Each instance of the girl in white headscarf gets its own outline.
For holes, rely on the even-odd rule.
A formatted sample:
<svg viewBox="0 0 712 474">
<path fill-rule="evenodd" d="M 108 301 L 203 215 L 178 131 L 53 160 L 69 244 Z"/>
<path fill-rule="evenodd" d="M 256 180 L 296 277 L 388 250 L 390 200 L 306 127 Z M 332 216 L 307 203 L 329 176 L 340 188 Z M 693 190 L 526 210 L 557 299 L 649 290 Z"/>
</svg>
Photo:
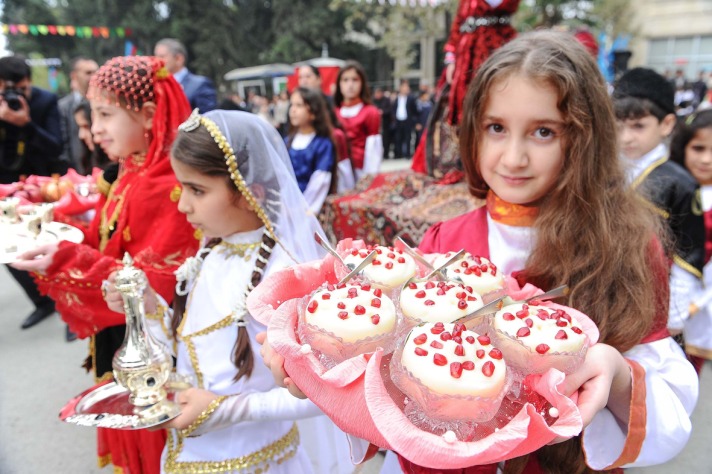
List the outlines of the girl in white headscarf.
<svg viewBox="0 0 712 474">
<path fill-rule="evenodd" d="M 256 334 L 266 329 L 248 314 L 245 301 L 250 291 L 271 271 L 321 257 L 322 251 L 311 238 L 320 228 L 298 188 L 285 145 L 277 131 L 252 114 L 232 111 L 214 111 L 202 116 L 195 113 L 181 125 L 171 153 L 171 164 L 182 189 L 178 207 L 192 225 L 203 232 L 207 244 L 177 271 L 176 297 L 171 310 L 149 290 L 144 299 L 152 332 L 175 350 L 177 373 L 193 377 L 195 387 L 177 394 L 182 414 L 163 425 L 170 430 L 162 461 L 163 472 L 230 472 L 311 473 L 315 469 L 300 444 L 300 433 L 294 420 L 322 415 L 319 409 L 309 401 L 295 399 L 285 389 L 276 387 L 269 369 L 259 362 Z M 316 464 L 322 472 L 342 472 L 352 469 L 347 452 L 338 460 L 346 439 L 324 418 L 318 435 L 324 439 L 312 439 L 323 451 Z M 106 298 L 113 310 L 121 311 L 120 296 L 113 293 Z"/>
</svg>

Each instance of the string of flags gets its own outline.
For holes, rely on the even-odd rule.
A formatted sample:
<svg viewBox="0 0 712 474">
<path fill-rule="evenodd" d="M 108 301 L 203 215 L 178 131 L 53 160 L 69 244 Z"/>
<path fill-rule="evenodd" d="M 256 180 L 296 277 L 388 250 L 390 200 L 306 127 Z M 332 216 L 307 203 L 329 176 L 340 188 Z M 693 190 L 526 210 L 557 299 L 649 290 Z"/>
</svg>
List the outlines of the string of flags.
<svg viewBox="0 0 712 474">
<path fill-rule="evenodd" d="M 416 7 L 418 6 L 423 7 L 429 6 L 434 7 L 447 2 L 449 0 L 359 0 L 368 3 L 377 3 L 383 5 L 387 3 L 391 5 L 396 5 Z"/>
<path fill-rule="evenodd" d="M 131 28 L 98 26 L 53 25 L 31 24 L 2 24 L 0 27 L 4 35 L 21 35 L 44 36 L 50 35 L 55 36 L 65 36 L 83 38 L 109 38 L 113 37 L 122 38 L 130 37 L 132 33 Z"/>
</svg>

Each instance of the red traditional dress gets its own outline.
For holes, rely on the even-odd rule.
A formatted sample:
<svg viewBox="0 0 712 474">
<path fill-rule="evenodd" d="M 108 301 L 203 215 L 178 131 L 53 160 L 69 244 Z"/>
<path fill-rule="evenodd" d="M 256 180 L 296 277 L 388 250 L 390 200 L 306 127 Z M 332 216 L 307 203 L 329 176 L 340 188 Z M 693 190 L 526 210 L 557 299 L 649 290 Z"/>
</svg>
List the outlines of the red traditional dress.
<svg viewBox="0 0 712 474">
<path fill-rule="evenodd" d="M 447 96 L 442 98 L 447 101 L 447 105 L 438 103 L 434 108 L 432 113 L 445 113 L 444 121 L 451 125 L 459 124 L 462 113 L 462 108 L 468 85 L 482 64 L 494 50 L 508 42 L 516 35 L 516 30 L 510 25 L 510 18 L 517 10 L 521 0 L 460 0 L 456 15 L 451 27 L 450 34 L 444 49 L 446 54 L 455 65 L 452 81 Z M 429 159 L 434 152 L 432 147 L 440 147 L 436 142 L 426 145 L 426 141 L 433 142 L 433 129 L 424 133 L 413 158 L 412 169 L 417 172 L 428 173 L 426 154 Z M 444 70 L 438 85 L 438 102 L 446 86 Z M 438 121 L 431 118 L 428 122 L 429 128 L 437 127 Z"/>
<path fill-rule="evenodd" d="M 123 341 L 125 329 L 125 316 L 110 310 L 103 299 L 101 285 L 111 272 L 121 267 L 121 259 L 126 251 L 133 257 L 135 265 L 145 272 L 152 287 L 168 301 L 172 301 L 175 284 L 174 272 L 187 257 L 194 255 L 199 243 L 192 228 L 177 208 L 180 189 L 171 168 L 168 153 L 178 126 L 190 113 L 189 105 L 179 84 L 166 72 L 162 62 L 154 58 L 131 57 L 110 59 L 96 74 L 92 81 L 92 86 L 115 92 L 100 81 L 109 75 L 119 86 L 128 79 L 117 74 L 116 70 L 128 71 L 131 66 L 134 72 L 143 68 L 150 76 L 153 98 L 156 108 L 151 131 L 149 149 L 145 157 L 132 156 L 120 163 L 118 175 L 112 183 L 100 180 L 108 190 L 97 203 L 96 214 L 89 227 L 83 244 L 61 243 L 46 274 L 37 278 L 40 290 L 55 300 L 57 310 L 73 332 L 82 338 L 90 338 L 90 360 L 97 382 L 102 383 L 112 379 L 112 357 Z M 160 455 L 166 439 L 165 431 L 126 431 L 98 428 L 98 454 L 100 467 L 112 463 L 117 470 L 132 474 L 160 472 Z"/>
<path fill-rule="evenodd" d="M 373 160 L 378 160 L 376 171 L 382 157 L 382 147 L 380 138 L 381 118 L 378 108 L 373 105 L 357 102 L 343 105 L 335 110 L 339 121 L 346 135 L 350 152 L 350 157 L 354 171 L 364 169 L 364 165 Z M 380 156 L 371 156 L 377 154 L 380 146 Z"/>
<path fill-rule="evenodd" d="M 669 335 L 666 327 L 667 311 L 667 264 L 661 256 L 655 281 L 660 288 L 657 323 L 649 335 L 639 344 L 624 354 L 630 366 L 633 381 L 630 423 L 622 428 L 608 409 L 600 411 L 583 433 L 582 443 L 588 465 L 594 469 L 620 471 L 621 466 L 630 467 L 664 462 L 675 456 L 685 445 L 690 433 L 689 416 L 696 402 L 698 389 L 696 375 L 679 348 Z M 425 235 L 419 249 L 425 253 L 455 251 L 463 248 L 473 254 L 489 258 L 508 274 L 522 270 L 533 245 L 535 236 L 532 224 L 537 209 L 503 203 L 490 192 L 486 206 L 449 221 L 435 225 Z M 417 466 L 402 457 L 400 461 L 404 472 L 412 473 L 473 474 L 497 473 L 497 465 L 471 467 L 459 470 L 431 469 Z M 543 473 L 535 454 L 531 455 L 524 472 L 528 474 Z"/>
</svg>

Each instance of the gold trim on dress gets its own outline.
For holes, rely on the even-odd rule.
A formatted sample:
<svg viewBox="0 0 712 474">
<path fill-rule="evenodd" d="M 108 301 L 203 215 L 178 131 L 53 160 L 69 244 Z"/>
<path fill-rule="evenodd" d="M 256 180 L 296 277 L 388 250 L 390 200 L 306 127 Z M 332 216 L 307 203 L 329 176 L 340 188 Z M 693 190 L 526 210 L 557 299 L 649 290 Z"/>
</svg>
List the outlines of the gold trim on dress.
<svg viewBox="0 0 712 474">
<path fill-rule="evenodd" d="M 122 209 L 126 193 L 130 188 L 130 184 L 123 189 L 122 193 L 117 196 L 114 195 L 115 190 L 121 179 L 117 179 L 111 186 L 110 190 L 105 203 L 101 210 L 99 232 L 100 236 L 99 251 L 103 253 L 107 245 L 113 231 L 114 231 Z M 110 217 L 107 217 L 108 209 L 109 206 L 112 201 L 117 201 L 113 211 Z"/>
<path fill-rule="evenodd" d="M 700 357 L 708 360 L 712 360 L 712 350 L 691 345 L 690 343 L 686 341 L 685 348 L 685 352 L 689 355 Z"/>
<path fill-rule="evenodd" d="M 254 251 L 259 249 L 262 243 L 261 240 L 257 242 L 236 244 L 222 240 L 215 248 L 219 254 L 228 258 L 236 256 L 243 258 L 247 261 L 251 258 Z"/>
<path fill-rule="evenodd" d="M 183 462 L 177 461 L 182 451 L 184 438 L 177 433 L 177 444 L 174 440 L 174 430 L 168 430 L 167 451 L 168 451 L 164 467 L 164 471 L 169 474 L 178 473 L 199 473 L 203 474 L 210 473 L 220 473 L 237 471 L 243 474 L 255 474 L 267 472 L 272 463 L 279 465 L 295 456 L 300 442 L 299 433 L 296 422 L 285 436 L 270 444 L 260 450 L 247 455 L 221 461 L 203 461 Z"/>
<path fill-rule="evenodd" d="M 188 437 L 211 416 L 224 400 L 225 400 L 229 397 L 222 395 L 211 401 L 207 408 L 199 415 L 197 419 L 192 422 L 187 428 L 180 430 L 180 435 L 183 437 Z"/>
<path fill-rule="evenodd" d="M 677 255 L 673 255 L 673 262 L 681 268 L 694 276 L 699 279 L 702 279 L 703 276 L 702 273 L 693 266 Z"/>
<path fill-rule="evenodd" d="M 650 165 L 633 181 L 631 185 L 633 189 L 636 189 L 647 177 L 651 172 L 664 163 L 669 159 L 665 156 L 654 162 Z"/>
<path fill-rule="evenodd" d="M 185 343 L 191 363 L 191 364 L 196 375 L 197 383 L 199 388 L 204 388 L 204 378 L 199 366 L 199 361 L 196 349 L 192 339 L 195 337 L 203 336 L 215 331 L 228 327 L 231 325 L 236 323 L 232 313 L 231 314 L 214 324 L 205 328 L 188 335 L 182 335 L 183 326 L 187 318 L 187 313 L 183 318 L 177 332 L 179 338 Z"/>
<path fill-rule="evenodd" d="M 104 177 L 104 173 L 102 172 L 98 177 L 96 183 L 97 190 L 104 196 L 108 195 L 109 191 L 110 191 L 111 185 Z"/>
</svg>

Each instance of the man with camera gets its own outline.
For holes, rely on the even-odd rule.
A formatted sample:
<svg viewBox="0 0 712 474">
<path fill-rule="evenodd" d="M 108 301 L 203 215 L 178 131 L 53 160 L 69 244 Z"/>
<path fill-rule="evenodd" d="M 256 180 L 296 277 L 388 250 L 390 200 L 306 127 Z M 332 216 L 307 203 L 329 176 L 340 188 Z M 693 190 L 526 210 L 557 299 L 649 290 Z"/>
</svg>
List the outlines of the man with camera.
<svg viewBox="0 0 712 474">
<path fill-rule="evenodd" d="M 23 58 L 15 56 L 0 58 L 0 183 L 6 184 L 18 181 L 22 176 L 35 175 L 50 175 L 54 173 L 66 173 L 68 163 L 60 161 L 59 156 L 62 151 L 62 140 L 57 95 L 32 86 L 31 77 L 31 70 Z M 49 297 L 41 296 L 32 278 L 28 273 L 8 267 L 9 271 L 21 286 L 36 308 L 24 321 L 21 327 L 25 329 L 35 325 L 54 312 L 54 303 Z"/>
</svg>

